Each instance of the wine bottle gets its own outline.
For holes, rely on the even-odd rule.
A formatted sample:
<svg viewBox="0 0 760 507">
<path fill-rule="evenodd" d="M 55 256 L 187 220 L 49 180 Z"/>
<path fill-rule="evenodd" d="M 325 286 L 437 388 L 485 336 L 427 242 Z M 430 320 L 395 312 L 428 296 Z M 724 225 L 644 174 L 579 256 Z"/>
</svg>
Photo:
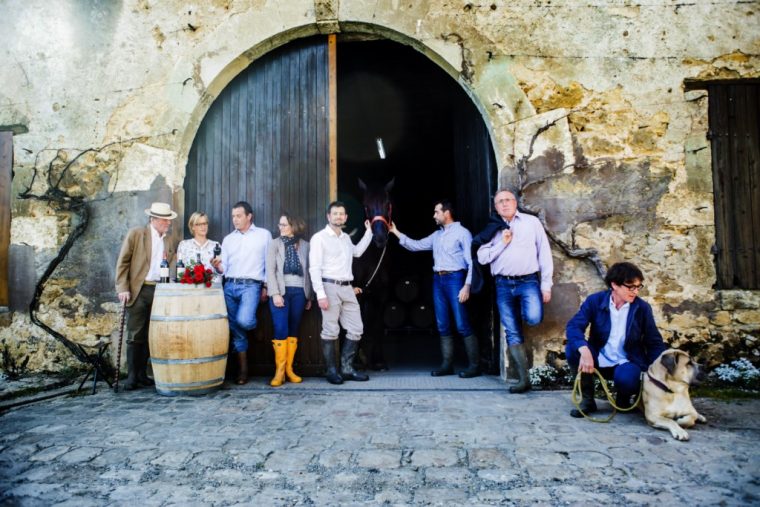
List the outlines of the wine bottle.
<svg viewBox="0 0 760 507">
<path fill-rule="evenodd" d="M 214 252 L 214 257 L 219 257 L 221 254 L 222 249 L 219 243 L 217 243 L 214 249 L 213 254 Z"/>
<path fill-rule="evenodd" d="M 177 283 L 180 283 L 184 276 L 185 271 L 185 267 L 183 262 L 182 259 L 178 259 L 176 267 L 176 273 Z"/>
<path fill-rule="evenodd" d="M 160 266 L 160 283 L 169 283 L 170 280 L 169 275 L 169 265 L 166 253 L 165 251 Z"/>
</svg>

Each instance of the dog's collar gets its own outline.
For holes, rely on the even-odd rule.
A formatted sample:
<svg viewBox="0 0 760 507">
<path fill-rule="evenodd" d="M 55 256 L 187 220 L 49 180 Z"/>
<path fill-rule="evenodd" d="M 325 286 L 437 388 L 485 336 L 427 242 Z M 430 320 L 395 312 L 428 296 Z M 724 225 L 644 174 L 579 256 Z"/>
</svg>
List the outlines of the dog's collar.
<svg viewBox="0 0 760 507">
<path fill-rule="evenodd" d="M 674 392 L 663 383 L 655 378 L 648 372 L 647 371 L 647 375 L 651 382 L 659 388 L 668 393 L 672 393 Z"/>
</svg>

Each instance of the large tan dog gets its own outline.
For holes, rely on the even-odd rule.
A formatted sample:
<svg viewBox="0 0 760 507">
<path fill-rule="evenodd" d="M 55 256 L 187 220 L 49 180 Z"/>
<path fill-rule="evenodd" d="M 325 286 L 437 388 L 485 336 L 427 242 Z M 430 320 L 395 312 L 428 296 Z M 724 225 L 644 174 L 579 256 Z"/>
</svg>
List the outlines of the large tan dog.
<svg viewBox="0 0 760 507">
<path fill-rule="evenodd" d="M 642 395 L 645 417 L 648 423 L 655 428 L 668 429 L 675 439 L 684 441 L 689 439 L 688 431 L 682 429 L 694 426 L 696 422 L 706 422 L 705 417 L 698 413 L 693 406 L 689 394 L 689 386 L 698 383 L 702 377 L 699 366 L 690 357 L 687 353 L 679 350 L 671 349 L 663 352 L 652 364 L 644 375 L 643 380 L 643 391 Z"/>
</svg>

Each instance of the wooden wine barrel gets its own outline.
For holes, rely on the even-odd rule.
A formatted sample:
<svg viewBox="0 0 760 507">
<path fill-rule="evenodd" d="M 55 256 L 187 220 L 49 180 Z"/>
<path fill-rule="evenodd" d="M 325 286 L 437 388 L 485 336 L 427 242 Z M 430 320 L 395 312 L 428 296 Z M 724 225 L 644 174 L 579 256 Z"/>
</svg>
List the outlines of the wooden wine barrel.
<svg viewBox="0 0 760 507">
<path fill-rule="evenodd" d="M 390 301 L 385 305 L 383 316 L 383 321 L 386 327 L 392 329 L 399 328 L 404 325 L 406 317 L 406 312 L 404 307 L 401 303 L 394 301 Z"/>
<path fill-rule="evenodd" d="M 395 286 L 394 292 L 397 298 L 404 303 L 409 303 L 413 301 L 418 297 L 419 291 L 419 282 L 413 277 L 406 276 L 399 279 Z"/>
<path fill-rule="evenodd" d="M 432 325 L 434 320 L 434 313 L 432 305 L 424 303 L 419 303 L 412 305 L 410 312 L 410 320 L 412 325 L 417 328 L 426 329 Z"/>
<path fill-rule="evenodd" d="M 204 394 L 220 387 L 224 380 L 229 341 L 229 332 L 226 307 L 221 283 L 210 287 L 173 283 L 156 285 L 149 330 L 149 342 L 152 366 L 157 393 L 168 396 Z"/>
</svg>

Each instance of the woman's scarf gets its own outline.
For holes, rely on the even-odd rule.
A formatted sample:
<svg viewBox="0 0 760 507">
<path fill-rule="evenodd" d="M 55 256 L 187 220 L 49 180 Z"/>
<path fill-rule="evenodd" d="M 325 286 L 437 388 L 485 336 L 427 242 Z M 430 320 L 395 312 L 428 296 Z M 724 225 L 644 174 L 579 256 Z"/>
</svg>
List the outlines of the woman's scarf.
<svg viewBox="0 0 760 507">
<path fill-rule="evenodd" d="M 281 236 L 281 240 L 283 241 L 285 247 L 284 266 L 284 274 L 291 274 L 300 276 L 304 276 L 303 269 L 298 254 L 296 246 L 298 241 L 298 237 L 289 237 Z"/>
</svg>

